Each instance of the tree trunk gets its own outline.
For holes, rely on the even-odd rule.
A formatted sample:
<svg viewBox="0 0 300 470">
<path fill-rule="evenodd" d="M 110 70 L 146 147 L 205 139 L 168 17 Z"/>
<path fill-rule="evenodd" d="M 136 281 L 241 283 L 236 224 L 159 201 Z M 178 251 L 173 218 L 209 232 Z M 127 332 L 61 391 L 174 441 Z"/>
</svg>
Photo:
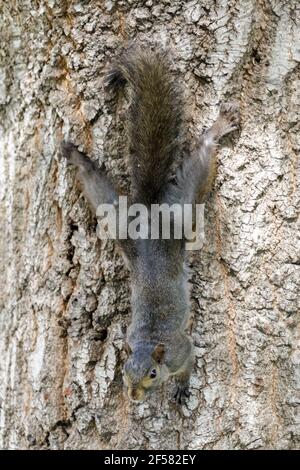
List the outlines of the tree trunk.
<svg viewBox="0 0 300 470">
<path fill-rule="evenodd" d="M 299 447 L 300 430 L 299 417 L 299 317 L 296 310 L 299 281 L 299 254 L 297 250 L 299 191 L 297 178 L 299 143 L 299 108 L 300 12 L 298 0 L 226 0 L 96 1 L 27 0 L 1 3 L 0 136 L 0 210 L 1 218 L 0 251 L 2 266 L 0 273 L 0 447 L 6 449 L 243 449 L 266 448 L 293 449 Z M 181 411 L 171 401 L 173 386 L 170 382 L 142 404 L 134 404 L 122 393 L 123 342 L 130 317 L 128 274 L 113 242 L 100 242 L 95 233 L 96 222 L 74 180 L 74 172 L 57 158 L 60 139 L 71 139 L 95 160 L 106 163 L 109 172 L 124 190 L 129 186 L 126 171 L 126 102 L 122 96 L 114 97 L 103 91 L 101 76 L 107 63 L 124 43 L 132 38 L 168 47 L 173 58 L 174 72 L 185 85 L 189 134 L 195 137 L 214 120 L 221 101 L 235 99 L 240 103 L 242 120 L 241 135 L 219 152 L 218 178 L 206 206 L 204 249 L 192 254 L 192 335 L 196 348 L 196 366 L 192 375 L 191 396 Z"/>
</svg>

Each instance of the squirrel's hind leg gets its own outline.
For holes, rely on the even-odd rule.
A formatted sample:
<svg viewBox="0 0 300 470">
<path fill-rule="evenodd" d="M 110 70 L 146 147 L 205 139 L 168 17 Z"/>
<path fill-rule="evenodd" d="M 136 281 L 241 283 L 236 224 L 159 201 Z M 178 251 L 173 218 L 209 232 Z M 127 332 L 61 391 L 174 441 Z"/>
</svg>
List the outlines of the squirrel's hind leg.
<svg viewBox="0 0 300 470">
<path fill-rule="evenodd" d="M 65 158 L 69 163 L 76 167 L 76 175 L 81 185 L 83 192 L 93 211 L 95 214 L 99 204 L 116 204 L 118 200 L 118 193 L 108 178 L 106 174 L 98 169 L 95 163 L 88 158 L 85 154 L 79 151 L 73 143 L 69 142 L 62 142 L 60 150 L 61 156 Z"/>
<path fill-rule="evenodd" d="M 230 103 L 222 105 L 217 119 L 210 129 L 204 132 L 190 158 L 184 160 L 177 173 L 177 181 L 181 196 L 182 203 L 192 203 L 201 201 L 206 194 L 210 191 L 216 174 L 216 151 L 218 143 L 222 137 L 238 128 L 240 118 L 238 105 L 233 103 Z"/>
</svg>

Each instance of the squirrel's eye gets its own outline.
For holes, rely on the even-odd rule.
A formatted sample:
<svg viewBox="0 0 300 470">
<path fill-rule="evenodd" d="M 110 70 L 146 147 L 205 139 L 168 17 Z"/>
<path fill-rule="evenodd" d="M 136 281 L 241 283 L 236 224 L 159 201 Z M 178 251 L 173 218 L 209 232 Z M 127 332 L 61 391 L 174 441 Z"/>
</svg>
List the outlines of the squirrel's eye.
<svg viewBox="0 0 300 470">
<path fill-rule="evenodd" d="M 152 371 L 150 373 L 150 378 L 155 378 L 157 374 L 156 369 L 152 369 Z"/>
</svg>

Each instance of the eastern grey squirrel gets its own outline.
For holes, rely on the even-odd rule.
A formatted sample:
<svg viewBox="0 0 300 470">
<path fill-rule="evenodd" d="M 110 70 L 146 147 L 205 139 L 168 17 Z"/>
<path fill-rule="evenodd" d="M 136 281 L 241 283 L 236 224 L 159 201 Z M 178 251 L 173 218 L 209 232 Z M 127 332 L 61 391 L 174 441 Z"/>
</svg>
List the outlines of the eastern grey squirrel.
<svg viewBox="0 0 300 470">
<path fill-rule="evenodd" d="M 211 128 L 200 137 L 191 155 L 178 165 L 175 178 L 171 177 L 174 165 L 181 152 L 181 139 L 183 107 L 181 91 L 171 73 L 164 53 L 134 48 L 126 51 L 114 62 L 106 77 L 105 84 L 110 88 L 129 86 L 131 91 L 131 101 L 129 117 L 129 159 L 131 182 L 130 200 L 148 205 L 165 202 L 182 204 L 199 202 L 210 189 L 215 175 L 216 161 L 215 151 L 220 138 L 236 129 L 239 123 L 238 105 L 232 104 L 222 105 L 217 119 Z M 128 355 L 123 374 L 129 397 L 134 400 L 144 400 L 145 393 L 158 388 L 170 375 L 174 375 L 177 384 L 175 399 L 180 405 L 188 395 L 189 381 L 194 362 L 193 345 L 186 331 L 190 306 L 190 298 L 185 260 L 185 241 L 176 239 L 160 239 L 118 240 L 128 262 L 131 274 L 131 295 L 132 317 L 127 334 L 126 348 Z M 71 143 L 63 142 L 61 146 L 61 154 L 77 168 L 77 176 L 87 199 L 95 213 L 99 204 L 106 203 L 117 204 L 118 192 L 104 171 L 100 171 L 94 163 Z"/>
</svg>

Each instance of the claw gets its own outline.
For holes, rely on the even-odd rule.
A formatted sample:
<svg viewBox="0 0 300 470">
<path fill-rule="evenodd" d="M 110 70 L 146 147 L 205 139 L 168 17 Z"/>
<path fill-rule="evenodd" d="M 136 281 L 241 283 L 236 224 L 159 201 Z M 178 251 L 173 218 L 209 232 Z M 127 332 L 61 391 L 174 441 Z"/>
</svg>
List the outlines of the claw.
<svg viewBox="0 0 300 470">
<path fill-rule="evenodd" d="M 188 399 L 190 395 L 191 394 L 188 388 L 188 385 L 183 385 L 185 386 L 179 385 L 178 385 L 175 393 L 174 396 L 175 401 L 180 405 L 183 405 L 185 402 L 187 397 Z"/>
<path fill-rule="evenodd" d="M 62 141 L 60 145 L 60 152 L 61 156 L 67 159 L 70 159 L 72 152 L 77 150 L 76 146 L 72 143 L 70 142 Z"/>
<path fill-rule="evenodd" d="M 230 103 L 224 103 L 221 105 L 219 118 L 220 117 L 223 123 L 223 126 L 222 135 L 225 135 L 235 130 L 239 127 L 240 119 L 239 105 L 237 103 L 233 102 L 228 102 Z"/>
<path fill-rule="evenodd" d="M 237 112 L 239 112 L 239 104 L 236 102 L 230 102 L 226 103 L 222 103 L 220 109 L 220 113 L 223 114 L 227 114 Z"/>
<path fill-rule="evenodd" d="M 86 155 L 79 151 L 75 145 L 71 142 L 62 141 L 60 147 L 60 155 L 67 160 L 67 163 L 70 164 L 75 165 L 75 166 L 83 171 L 85 170 L 89 170 L 93 165 L 93 163 L 86 156 Z"/>
</svg>

